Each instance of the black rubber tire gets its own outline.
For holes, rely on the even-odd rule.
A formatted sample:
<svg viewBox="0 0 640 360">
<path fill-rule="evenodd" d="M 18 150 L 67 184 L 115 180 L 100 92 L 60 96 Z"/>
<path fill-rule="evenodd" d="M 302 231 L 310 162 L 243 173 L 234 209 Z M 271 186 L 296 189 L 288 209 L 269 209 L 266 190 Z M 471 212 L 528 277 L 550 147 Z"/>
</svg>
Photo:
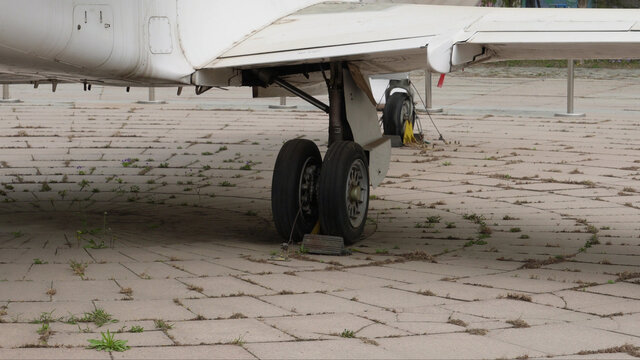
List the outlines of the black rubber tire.
<svg viewBox="0 0 640 360">
<path fill-rule="evenodd" d="M 364 151 L 360 145 L 351 141 L 343 141 L 332 144 L 326 154 L 323 164 L 323 169 L 320 175 L 318 198 L 320 222 L 324 234 L 343 237 L 345 244 L 349 245 L 359 240 L 363 232 L 367 217 L 369 198 L 369 185 L 368 162 Z M 346 182 L 352 165 L 357 159 L 362 160 L 366 174 L 366 192 L 364 198 L 364 216 L 360 224 L 356 226 L 352 225 L 348 213 L 346 196 L 347 192 L 347 186 Z"/>
<path fill-rule="evenodd" d="M 403 138 L 405 127 L 404 120 L 402 116 L 402 107 L 406 101 L 411 101 L 409 95 L 403 92 L 396 92 L 389 97 L 385 105 L 383 112 L 383 127 L 385 135 L 397 135 Z M 414 123 L 413 114 L 411 114 L 410 117 L 412 121 L 412 125 Z"/>
<path fill-rule="evenodd" d="M 302 139 L 295 139 L 286 142 L 282 147 L 279 153 L 275 164 L 272 182 L 272 191 L 271 195 L 273 220 L 278 233 L 287 241 L 291 235 L 293 241 L 301 241 L 304 235 L 310 233 L 318 222 L 317 196 L 314 196 L 313 213 L 306 214 L 300 211 L 300 187 L 303 168 L 309 159 L 309 164 L 316 165 L 319 172 L 322 165 L 322 159 L 317 146 L 313 141 Z"/>
</svg>

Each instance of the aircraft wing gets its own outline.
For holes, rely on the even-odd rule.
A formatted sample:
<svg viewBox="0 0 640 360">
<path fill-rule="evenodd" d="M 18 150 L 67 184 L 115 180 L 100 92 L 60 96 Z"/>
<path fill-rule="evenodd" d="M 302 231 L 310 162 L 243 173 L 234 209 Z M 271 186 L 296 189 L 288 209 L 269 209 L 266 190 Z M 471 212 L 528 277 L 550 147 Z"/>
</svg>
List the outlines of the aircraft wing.
<svg viewBox="0 0 640 360">
<path fill-rule="evenodd" d="M 241 69 L 264 68 L 345 60 L 358 66 L 364 74 L 404 72 L 428 67 L 432 72 L 445 73 L 477 62 L 510 59 L 597 59 L 640 58 L 640 10 L 624 9 L 535 9 L 435 6 L 408 4 L 323 3 L 309 7 L 285 17 L 254 33 L 203 67 L 205 69 Z"/>
</svg>

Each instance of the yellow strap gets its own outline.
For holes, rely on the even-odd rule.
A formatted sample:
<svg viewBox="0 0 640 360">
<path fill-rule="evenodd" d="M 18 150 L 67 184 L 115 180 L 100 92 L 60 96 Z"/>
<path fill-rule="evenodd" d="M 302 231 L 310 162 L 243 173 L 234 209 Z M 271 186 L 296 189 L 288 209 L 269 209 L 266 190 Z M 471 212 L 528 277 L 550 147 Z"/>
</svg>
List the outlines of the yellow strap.
<svg viewBox="0 0 640 360">
<path fill-rule="evenodd" d="M 413 127 L 410 120 L 405 122 L 405 127 L 403 140 L 403 144 L 415 143 L 417 141 L 414 135 Z"/>
</svg>

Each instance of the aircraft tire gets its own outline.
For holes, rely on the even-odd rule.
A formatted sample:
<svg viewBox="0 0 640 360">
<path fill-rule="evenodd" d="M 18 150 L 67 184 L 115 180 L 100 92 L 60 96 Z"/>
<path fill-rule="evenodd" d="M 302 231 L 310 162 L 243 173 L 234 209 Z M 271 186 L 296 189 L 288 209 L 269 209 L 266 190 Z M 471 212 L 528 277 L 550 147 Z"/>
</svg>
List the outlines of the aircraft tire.
<svg viewBox="0 0 640 360">
<path fill-rule="evenodd" d="M 302 139 L 296 139 L 285 142 L 279 153 L 275 164 L 272 182 L 272 212 L 275 225 L 278 232 L 283 238 L 289 240 L 290 236 L 294 242 L 301 241 L 304 235 L 311 232 L 318 222 L 318 198 L 317 194 L 318 182 L 322 165 L 322 159 L 318 148 L 313 141 Z"/>
<path fill-rule="evenodd" d="M 369 198 L 369 184 L 368 161 L 364 151 L 360 145 L 351 141 L 340 141 L 331 145 L 325 157 L 319 183 L 319 194 L 318 199 L 320 219 L 320 223 L 324 234 L 343 237 L 345 244 L 349 245 L 357 241 L 363 232 L 367 217 Z"/>
<path fill-rule="evenodd" d="M 385 135 L 397 135 L 403 138 L 404 136 L 406 118 L 411 119 L 413 125 L 415 121 L 413 114 L 407 114 L 407 112 L 412 112 L 411 99 L 407 93 L 401 92 L 397 92 L 392 94 L 387 101 L 383 111 L 383 127 Z"/>
</svg>

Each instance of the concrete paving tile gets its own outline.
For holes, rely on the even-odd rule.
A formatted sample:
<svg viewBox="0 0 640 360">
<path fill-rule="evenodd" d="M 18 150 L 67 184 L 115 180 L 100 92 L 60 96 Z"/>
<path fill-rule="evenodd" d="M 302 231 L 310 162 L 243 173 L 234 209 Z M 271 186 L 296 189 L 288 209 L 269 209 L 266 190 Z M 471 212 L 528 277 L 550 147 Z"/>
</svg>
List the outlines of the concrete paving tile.
<svg viewBox="0 0 640 360">
<path fill-rule="evenodd" d="M 370 289 L 336 292 L 332 294 L 347 299 L 355 299 L 359 302 L 366 304 L 387 308 L 391 308 L 400 311 L 408 311 L 408 309 L 433 305 L 452 304 L 458 303 L 457 301 L 438 297 L 430 296 L 420 295 L 406 291 L 387 288 L 380 288 L 376 289 Z"/>
<path fill-rule="evenodd" d="M 25 276 L 25 280 L 76 280 L 80 279 L 78 275 L 74 274 L 72 270 L 68 264 L 43 264 L 39 265 L 33 265 Z"/>
<path fill-rule="evenodd" d="M 610 284 L 606 284 L 598 286 L 590 287 L 588 289 L 589 292 L 604 294 L 620 297 L 635 299 L 640 299 L 640 286 L 636 284 L 621 282 L 620 283 Z"/>
<path fill-rule="evenodd" d="M 400 285 L 393 288 L 396 288 L 416 292 L 424 292 L 429 291 L 440 297 L 444 297 L 453 299 L 470 301 L 479 300 L 494 299 L 500 296 L 506 296 L 509 291 L 504 289 L 496 289 L 479 286 L 469 285 L 448 281 L 435 281 L 425 283 Z"/>
<path fill-rule="evenodd" d="M 82 360 L 86 359 L 109 360 L 111 358 L 108 352 L 100 352 L 93 350 L 84 349 L 52 348 L 29 348 L 27 349 L 0 349 L 0 359 L 22 359 L 29 360 L 33 359 L 70 360 L 75 359 Z"/>
<path fill-rule="evenodd" d="M 633 315 L 628 315 L 594 319 L 575 323 L 577 325 L 611 331 L 617 333 L 640 337 L 640 314 L 631 314 Z"/>
<path fill-rule="evenodd" d="M 91 280 L 109 280 L 116 279 L 120 280 L 137 279 L 141 278 L 136 274 L 122 265 L 118 263 L 107 263 L 105 264 L 92 264 L 88 266 L 85 271 L 85 278 Z M 77 280 L 77 275 L 74 275 L 76 278 Z"/>
<path fill-rule="evenodd" d="M 221 265 L 236 270 L 253 274 L 268 273 L 282 273 L 292 270 L 286 267 L 274 265 L 266 263 L 253 262 L 242 258 L 226 258 L 212 261 L 215 264 Z"/>
<path fill-rule="evenodd" d="M 518 314 L 517 318 L 521 318 L 526 321 L 535 320 L 547 322 L 566 321 L 575 321 L 592 319 L 594 316 L 574 312 L 524 301 L 505 299 L 496 299 L 468 303 L 445 305 L 442 306 L 449 310 L 472 315 L 495 319 L 508 320 L 512 320 L 515 314 Z"/>
<path fill-rule="evenodd" d="M 231 276 L 220 276 L 218 277 L 181 278 L 179 280 L 189 284 L 203 288 L 203 293 L 208 296 L 213 297 L 231 296 L 240 295 L 261 296 L 275 293 L 275 291 L 248 282 Z"/>
<path fill-rule="evenodd" d="M 381 287 L 398 284 L 396 281 L 388 280 L 341 271 L 314 271 L 312 272 L 300 272 L 296 273 L 296 276 L 333 285 L 345 290 L 349 290 L 379 287 Z"/>
<path fill-rule="evenodd" d="M 177 344 L 184 345 L 226 344 L 238 339 L 246 343 L 265 342 L 292 341 L 292 337 L 257 320 L 253 319 L 236 319 L 232 320 L 218 320 L 196 321 L 176 322 L 171 330 L 168 330 L 169 334 L 173 337 Z"/>
<path fill-rule="evenodd" d="M 126 333 L 128 332 L 114 334 L 114 338 L 120 340 L 126 340 L 128 346 L 164 346 L 173 345 L 173 342 L 161 331 L 146 331 L 142 333 Z M 53 334 L 49 339 L 47 343 L 51 346 L 78 347 L 85 347 L 89 344 L 88 339 L 101 339 L 101 333 L 69 333 L 59 332 Z M 51 327 L 55 330 L 55 325 Z"/>
<path fill-rule="evenodd" d="M 94 305 L 98 308 L 102 308 L 116 319 L 123 320 L 148 320 L 161 319 L 167 321 L 176 321 L 192 319 L 196 316 L 184 308 L 176 304 L 171 300 L 143 300 L 137 301 L 96 301 Z"/>
<path fill-rule="evenodd" d="M 327 339 L 339 337 L 344 330 L 350 330 L 357 334 L 362 329 L 370 325 L 374 324 L 372 321 L 356 316 L 349 314 L 324 314 L 320 315 L 298 316 L 288 317 L 270 318 L 263 320 L 268 324 L 288 334 L 304 340 L 319 339 Z"/>
<path fill-rule="evenodd" d="M 80 301 L 103 300 L 116 300 L 122 298 L 123 295 L 119 293 L 121 288 L 112 280 L 89 280 L 85 281 L 81 280 L 77 280 L 71 281 L 64 280 L 60 281 L 53 281 L 52 288 L 56 290 L 56 294 L 51 297 L 55 301 Z"/>
<path fill-rule="evenodd" d="M 545 359 L 579 360 L 583 359 L 610 360 L 608 359 L 615 360 L 635 359 L 637 358 L 625 353 L 604 353 L 602 354 L 575 355 L 552 356 L 550 357 L 545 357 Z M 543 358 L 537 358 L 536 360 L 542 360 Z"/>
<path fill-rule="evenodd" d="M 192 260 L 188 261 L 172 261 L 168 263 L 198 276 L 212 276 L 235 275 L 242 274 L 243 272 L 235 270 L 203 260 Z"/>
<path fill-rule="evenodd" d="M 23 280 L 28 271 L 29 271 L 30 265 L 26 264 L 0 264 L 0 278 L 4 280 L 9 280 L 14 281 L 19 280 Z"/>
<path fill-rule="evenodd" d="M 0 325 L 0 347 L 5 348 L 10 348 L 23 347 L 29 345 L 37 345 L 40 343 L 38 334 L 37 333 L 37 329 L 41 326 L 34 324 L 20 324 L 4 323 Z"/>
<path fill-rule="evenodd" d="M 50 289 L 51 281 L 21 281 L 19 282 L 0 282 L 0 301 L 49 301 L 51 297 L 45 293 Z"/>
<path fill-rule="evenodd" d="M 540 293 L 549 292 L 567 289 L 575 287 L 575 284 L 571 283 L 564 283 L 539 279 L 535 279 L 516 277 L 507 272 L 506 274 L 492 275 L 467 278 L 464 279 L 464 283 L 476 285 L 484 285 L 502 289 L 508 289 L 517 291 L 521 291 L 533 293 Z"/>
<path fill-rule="evenodd" d="M 184 306 L 191 311 L 208 319 L 228 318 L 241 313 L 243 317 L 255 318 L 256 317 L 272 317 L 289 315 L 293 313 L 252 297 L 246 296 L 235 297 L 199 299 L 190 300 L 192 299 L 181 300 Z"/>
<path fill-rule="evenodd" d="M 433 274 L 440 275 L 436 280 L 438 280 L 443 277 L 465 277 L 499 273 L 502 272 L 498 270 L 480 267 L 469 267 L 435 263 L 419 262 L 406 262 L 408 263 L 403 263 L 388 265 L 390 267 Z M 430 280 L 426 279 L 422 282 Z"/>
<path fill-rule="evenodd" d="M 432 281 L 439 280 L 442 276 L 409 270 L 400 269 L 388 267 L 361 267 L 359 268 L 347 269 L 346 271 L 350 273 L 358 274 L 381 279 L 392 280 L 399 282 L 412 283 Z"/>
<path fill-rule="evenodd" d="M 266 275 L 259 275 L 243 276 L 242 278 L 264 287 L 271 289 L 279 293 L 284 292 L 300 293 L 322 291 L 331 291 L 340 290 L 339 286 L 328 284 L 313 280 L 285 274 L 270 274 Z"/>
<path fill-rule="evenodd" d="M 172 278 L 193 276 L 193 275 L 183 271 L 174 268 L 167 264 L 161 262 L 141 263 L 143 262 L 134 263 L 128 262 L 130 263 L 123 263 L 121 264 L 135 273 L 142 278 L 150 278 L 159 279 Z"/>
<path fill-rule="evenodd" d="M 418 336 L 384 339 L 380 339 L 376 340 L 382 348 L 391 352 L 396 356 L 406 359 L 461 359 L 514 358 L 526 355 L 530 357 L 543 355 L 543 353 L 524 347 L 481 336 L 472 335 L 461 333 L 455 334 L 440 334 L 424 336 Z"/>
<path fill-rule="evenodd" d="M 205 297 L 201 293 L 194 291 L 188 289 L 188 285 L 175 279 L 152 279 L 144 280 L 138 279 L 136 280 L 119 280 L 118 283 L 123 290 L 129 288 L 133 291 L 131 297 L 136 300 L 148 300 L 174 298 L 182 298 Z M 122 298 L 124 294 L 119 297 Z"/>
<path fill-rule="evenodd" d="M 38 318 L 43 313 L 51 313 L 52 317 L 57 319 L 61 317 L 64 321 L 74 315 L 79 318 L 81 316 L 86 312 L 94 311 L 95 307 L 91 301 L 64 301 L 60 302 L 10 302 L 7 308 L 7 315 L 10 319 L 14 319 L 20 322 L 30 322 Z"/>
<path fill-rule="evenodd" d="M 553 324 L 549 325 L 537 326 L 529 328 L 496 330 L 492 331 L 489 336 L 509 343 L 518 345 L 553 355 L 562 355 L 573 354 L 583 351 L 597 350 L 619 345 L 630 344 L 640 344 L 638 338 L 614 333 L 606 331 L 568 324 Z"/>
<path fill-rule="evenodd" d="M 133 348 L 125 352 L 116 352 L 112 353 L 113 359 L 153 359 L 166 360 L 181 359 L 190 360 L 213 359 L 232 359 L 245 360 L 256 359 L 253 355 L 241 347 L 232 345 L 214 345 L 212 346 L 182 346 L 160 347 Z"/>
<path fill-rule="evenodd" d="M 361 340 L 353 339 L 346 339 L 342 340 L 310 341 L 305 341 L 286 343 L 267 343 L 247 344 L 246 348 L 260 359 L 317 359 L 321 358 L 326 359 L 394 359 L 399 358 L 397 355 L 378 346 L 363 343 Z"/>
<path fill-rule="evenodd" d="M 348 313 L 363 312 L 379 310 L 379 308 L 348 299 L 344 299 L 333 294 L 315 293 L 310 293 L 306 294 L 279 295 L 271 296 L 267 296 L 261 297 L 262 300 L 275 305 L 281 308 L 300 314 L 338 313 Z"/>
</svg>

